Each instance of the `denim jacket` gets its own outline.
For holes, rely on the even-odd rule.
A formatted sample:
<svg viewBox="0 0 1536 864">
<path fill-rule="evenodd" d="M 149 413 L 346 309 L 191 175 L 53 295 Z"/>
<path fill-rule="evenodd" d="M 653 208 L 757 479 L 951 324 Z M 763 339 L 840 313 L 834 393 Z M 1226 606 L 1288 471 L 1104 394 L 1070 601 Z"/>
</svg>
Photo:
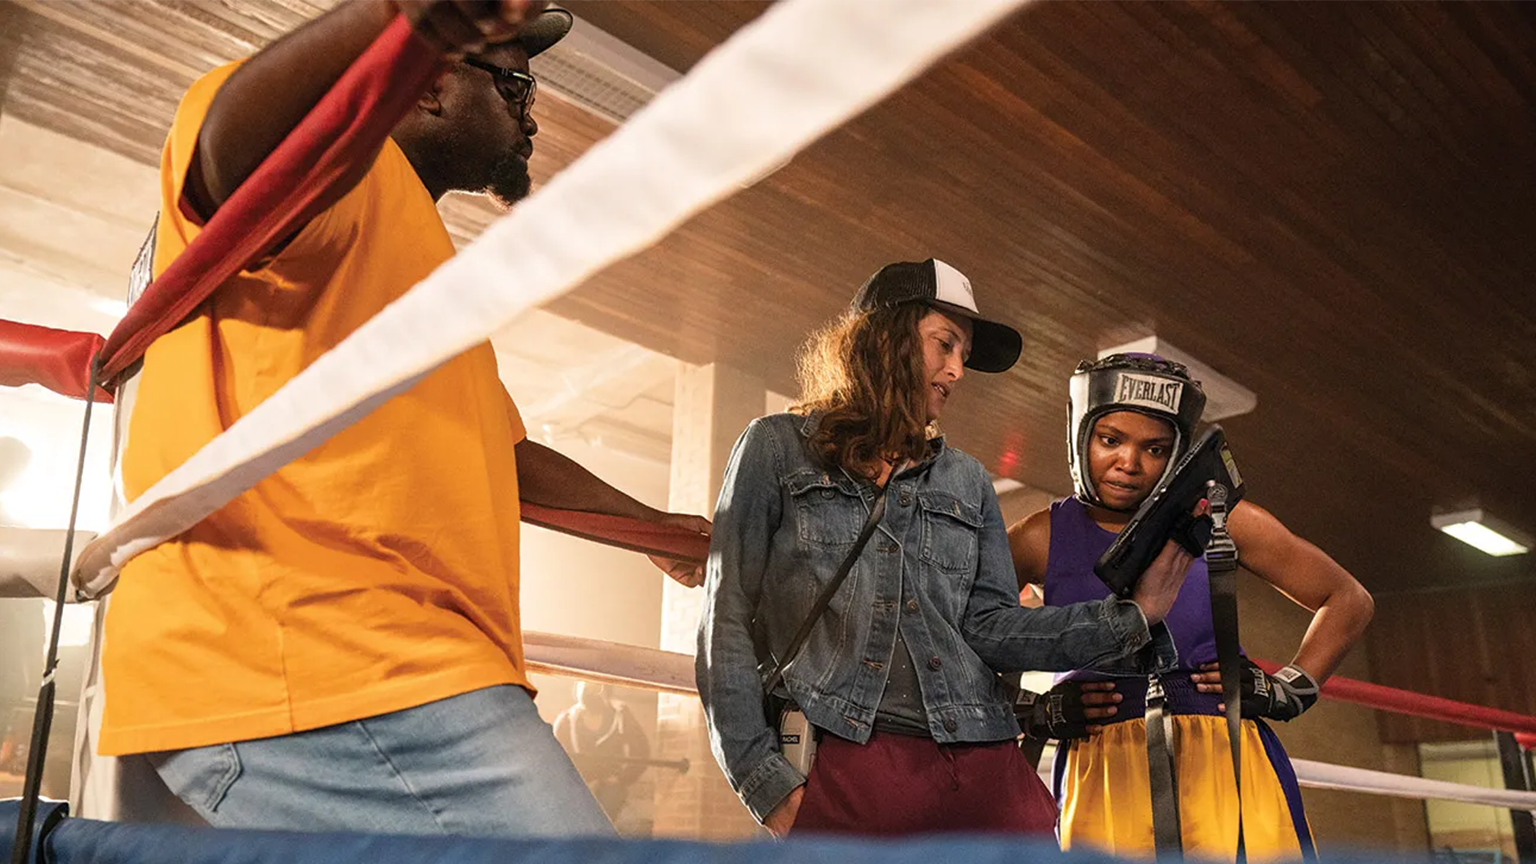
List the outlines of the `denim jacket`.
<svg viewBox="0 0 1536 864">
<path fill-rule="evenodd" d="M 1007 535 L 990 478 L 979 461 L 938 441 L 928 460 L 891 478 L 884 518 L 784 679 L 787 692 L 816 727 L 854 742 L 867 742 L 887 678 L 899 624 L 914 659 L 931 733 L 940 743 L 1001 741 L 1014 738 L 1019 731 L 997 673 L 1110 666 L 1128 672 L 1169 670 L 1177 663 L 1172 643 L 1160 625 L 1155 640 L 1138 606 L 1119 598 L 1055 608 L 1021 609 Z M 805 778 L 780 754 L 777 733 L 764 716 L 763 681 L 853 544 L 866 519 L 876 491 L 872 483 L 817 466 L 805 444 L 818 418 L 779 413 L 751 422 L 733 449 L 717 505 L 708 565 L 707 598 L 698 636 L 696 675 L 714 754 L 732 786 L 759 821 Z"/>
</svg>

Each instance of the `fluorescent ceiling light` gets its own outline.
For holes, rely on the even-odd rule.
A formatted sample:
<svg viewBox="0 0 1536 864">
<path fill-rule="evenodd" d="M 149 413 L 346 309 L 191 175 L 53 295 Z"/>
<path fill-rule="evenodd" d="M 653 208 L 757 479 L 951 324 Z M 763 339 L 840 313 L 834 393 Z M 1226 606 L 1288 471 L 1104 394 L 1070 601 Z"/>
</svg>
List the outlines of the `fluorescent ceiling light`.
<svg viewBox="0 0 1536 864">
<path fill-rule="evenodd" d="M 1480 509 L 1432 515 L 1431 526 L 1492 556 L 1501 557 L 1526 553 L 1530 551 L 1532 539 L 1498 519 L 1490 517 Z"/>
</svg>

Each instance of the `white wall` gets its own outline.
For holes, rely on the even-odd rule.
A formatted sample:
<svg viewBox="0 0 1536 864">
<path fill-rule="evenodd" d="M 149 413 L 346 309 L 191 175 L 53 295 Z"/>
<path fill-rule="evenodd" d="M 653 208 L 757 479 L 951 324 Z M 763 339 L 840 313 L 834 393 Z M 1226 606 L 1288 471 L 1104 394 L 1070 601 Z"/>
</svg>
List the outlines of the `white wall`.
<svg viewBox="0 0 1536 864">
<path fill-rule="evenodd" d="M 523 525 L 521 569 L 523 622 L 525 629 L 608 640 L 647 647 L 659 646 L 663 576 L 644 556 L 541 529 Z M 666 509 L 669 466 L 593 445 L 579 439 L 556 440 L 555 448 L 647 505 Z"/>
</svg>

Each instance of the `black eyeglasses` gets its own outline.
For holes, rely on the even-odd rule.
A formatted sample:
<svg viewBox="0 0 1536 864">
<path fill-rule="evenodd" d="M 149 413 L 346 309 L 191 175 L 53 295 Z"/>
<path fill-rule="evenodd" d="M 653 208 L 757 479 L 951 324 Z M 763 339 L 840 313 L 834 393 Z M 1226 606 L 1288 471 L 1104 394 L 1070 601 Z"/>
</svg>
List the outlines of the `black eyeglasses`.
<svg viewBox="0 0 1536 864">
<path fill-rule="evenodd" d="M 467 65 L 487 72 L 493 76 L 499 93 L 510 103 L 517 105 L 521 117 L 527 117 L 534 103 L 537 83 L 532 74 L 466 57 L 462 61 Z"/>
</svg>

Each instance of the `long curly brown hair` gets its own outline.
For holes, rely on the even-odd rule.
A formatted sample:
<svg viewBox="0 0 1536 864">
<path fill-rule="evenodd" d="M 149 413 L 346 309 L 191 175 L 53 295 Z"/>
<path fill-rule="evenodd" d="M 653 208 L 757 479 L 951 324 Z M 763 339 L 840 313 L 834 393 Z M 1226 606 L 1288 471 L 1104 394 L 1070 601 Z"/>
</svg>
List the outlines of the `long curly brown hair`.
<svg viewBox="0 0 1536 864">
<path fill-rule="evenodd" d="M 928 453 L 927 392 L 918 323 L 930 311 L 922 303 L 907 303 L 871 311 L 850 310 L 811 335 L 797 353 L 797 376 L 801 389 L 800 399 L 789 409 L 799 414 L 821 413 L 820 422 L 808 441 L 813 455 L 825 468 L 841 467 L 866 473 L 881 459 L 921 461 Z"/>
</svg>

